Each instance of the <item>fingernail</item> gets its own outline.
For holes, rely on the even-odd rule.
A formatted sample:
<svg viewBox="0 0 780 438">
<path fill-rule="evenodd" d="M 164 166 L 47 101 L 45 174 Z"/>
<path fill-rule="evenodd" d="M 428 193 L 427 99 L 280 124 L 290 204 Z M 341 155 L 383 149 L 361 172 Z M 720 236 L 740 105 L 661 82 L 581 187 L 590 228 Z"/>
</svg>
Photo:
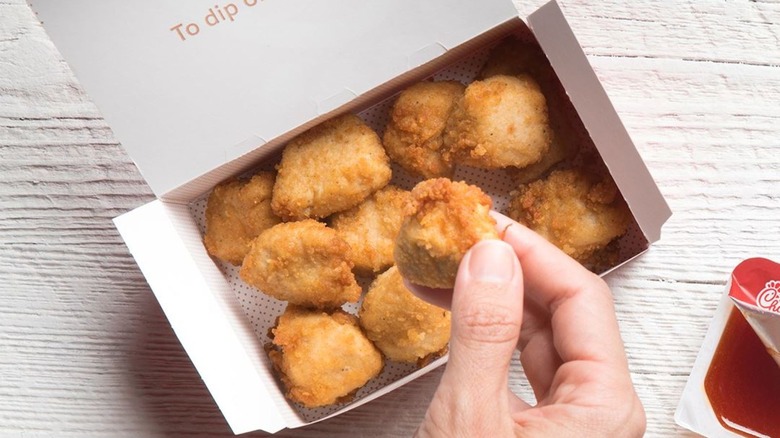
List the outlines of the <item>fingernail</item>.
<svg viewBox="0 0 780 438">
<path fill-rule="evenodd" d="M 479 242 L 470 249 L 470 256 L 468 267 L 468 271 L 473 279 L 501 283 L 508 282 L 513 278 L 515 266 L 514 260 L 516 256 L 511 246 L 500 240 L 490 239 Z"/>
</svg>

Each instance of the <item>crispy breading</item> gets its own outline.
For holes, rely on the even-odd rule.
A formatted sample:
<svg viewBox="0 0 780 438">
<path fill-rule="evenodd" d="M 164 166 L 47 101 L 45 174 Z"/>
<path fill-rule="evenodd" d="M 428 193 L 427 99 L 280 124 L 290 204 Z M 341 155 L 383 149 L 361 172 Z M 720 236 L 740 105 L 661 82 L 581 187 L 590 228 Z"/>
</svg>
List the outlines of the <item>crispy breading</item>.
<svg viewBox="0 0 780 438">
<path fill-rule="evenodd" d="M 580 146 L 574 131 L 573 122 L 565 116 L 565 107 L 571 104 L 548 60 L 538 45 L 529 42 L 525 42 L 510 36 L 494 48 L 479 75 L 480 80 L 497 75 L 514 76 L 527 73 L 537 82 L 546 100 L 551 131 L 551 141 L 549 151 L 543 155 L 540 161 L 521 168 L 512 169 L 513 178 L 519 183 L 528 183 L 542 177 L 557 164 L 568 162 L 574 158 Z"/>
<path fill-rule="evenodd" d="M 340 310 L 329 313 L 305 309 L 290 305 L 279 318 L 276 327 L 271 330 L 272 342 L 266 346 L 268 354 L 286 389 L 287 398 L 311 408 L 349 401 L 358 389 L 380 373 L 383 367 L 382 355 L 359 328 L 356 317 Z"/>
<path fill-rule="evenodd" d="M 240 270 L 240 277 L 247 283 L 259 289 L 264 293 L 275 298 L 299 305 L 320 308 L 336 308 L 347 302 L 357 302 L 362 290 L 356 282 L 352 269 L 353 265 L 350 258 L 350 247 L 334 230 L 315 220 L 305 220 L 278 224 L 262 233 L 253 241 Z"/>
<path fill-rule="evenodd" d="M 425 81 L 413 85 L 402 92 L 392 107 L 388 124 L 383 139 L 383 143 L 390 158 L 408 171 L 423 178 L 450 177 L 453 172 L 453 163 L 442 155 L 443 132 L 456 101 L 463 93 L 466 87 L 457 81 L 443 81 L 437 82 Z"/>
<path fill-rule="evenodd" d="M 391 185 L 384 188 L 375 193 L 359 205 L 349 210 L 334 214 L 331 218 L 331 225 L 349 245 L 351 249 L 351 258 L 354 263 L 354 270 L 358 275 L 369 276 L 386 269 L 393 264 L 393 250 L 395 239 L 400 229 L 403 218 L 403 210 L 405 202 L 410 198 L 410 192 Z"/>
<path fill-rule="evenodd" d="M 393 266 L 374 280 L 363 300 L 359 313 L 359 322 L 368 336 L 389 360 L 401 362 L 424 364 L 427 360 L 441 355 L 446 351 L 450 336 L 451 317 L 449 311 L 430 304 L 413 295 L 405 286 L 397 268 Z"/>
<path fill-rule="evenodd" d="M 412 197 L 405 207 L 405 217 L 395 243 L 394 260 L 401 274 L 412 283 L 424 286 L 438 288 L 453 288 L 460 261 L 470 247 L 482 239 L 498 238 L 494 219 L 488 215 L 493 201 L 480 188 L 461 182 L 454 182 L 444 177 L 420 182 L 412 191 Z"/>
<path fill-rule="evenodd" d="M 445 154 L 455 162 L 486 169 L 503 168 L 511 166 L 524 167 L 539 161 L 549 148 L 552 136 L 549 124 L 546 100 L 535 80 L 528 75 L 512 76 L 497 75 L 481 81 L 472 82 L 466 89 L 463 97 L 459 99 L 448 122 L 444 137 Z"/>
<path fill-rule="evenodd" d="M 277 167 L 278 175 L 273 189 L 272 206 L 274 212 L 285 220 L 299 220 L 307 218 L 323 218 L 333 213 L 351 208 L 388 183 L 391 177 L 389 160 L 377 134 L 355 115 L 347 114 L 327 121 L 309 130 L 290 141 L 283 151 L 281 161 Z"/>
<path fill-rule="evenodd" d="M 509 173 L 514 181 L 518 183 L 524 184 L 532 182 L 543 177 L 560 163 L 565 163 L 575 157 L 577 149 L 576 143 L 554 133 L 550 147 L 547 153 L 543 155 L 541 160 L 528 166 L 521 168 L 512 168 L 508 169 Z"/>
<path fill-rule="evenodd" d="M 520 186 L 510 202 L 507 213 L 509 217 L 529 227 L 557 246 L 569 255 L 582 263 L 593 263 L 592 257 L 597 256 L 596 252 L 605 247 L 612 241 L 626 232 L 632 217 L 615 184 L 609 176 L 592 174 L 580 169 L 554 170 L 546 179 Z"/>
<path fill-rule="evenodd" d="M 250 243 L 257 235 L 281 221 L 271 210 L 271 196 L 275 176 L 273 172 L 261 172 L 248 179 L 232 179 L 216 185 L 208 197 L 205 216 L 206 224 L 204 244 L 209 254 L 219 259 L 235 265 L 240 265 L 249 248 Z"/>
</svg>

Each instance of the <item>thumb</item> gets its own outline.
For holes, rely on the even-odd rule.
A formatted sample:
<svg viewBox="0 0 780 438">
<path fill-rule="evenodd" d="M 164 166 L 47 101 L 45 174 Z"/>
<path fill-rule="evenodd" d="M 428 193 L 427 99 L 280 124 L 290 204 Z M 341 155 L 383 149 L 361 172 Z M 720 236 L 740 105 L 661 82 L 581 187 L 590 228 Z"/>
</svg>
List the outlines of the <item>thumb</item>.
<svg viewBox="0 0 780 438">
<path fill-rule="evenodd" d="M 448 380 L 473 396 L 479 395 L 494 400 L 499 394 L 507 394 L 509 364 L 518 342 L 523 315 L 523 287 L 521 266 L 512 247 L 501 240 L 484 240 L 473 246 L 466 254 L 461 262 L 452 296 L 452 335 L 450 345 L 450 357 L 442 379 Z"/>
</svg>

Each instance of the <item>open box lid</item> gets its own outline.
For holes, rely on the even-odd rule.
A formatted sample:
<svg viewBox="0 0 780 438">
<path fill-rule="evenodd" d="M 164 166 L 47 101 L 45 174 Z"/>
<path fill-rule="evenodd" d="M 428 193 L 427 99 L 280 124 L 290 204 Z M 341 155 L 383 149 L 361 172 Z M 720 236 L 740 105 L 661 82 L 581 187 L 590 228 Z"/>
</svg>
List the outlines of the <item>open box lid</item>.
<svg viewBox="0 0 780 438">
<path fill-rule="evenodd" d="M 510 0 L 399 0 L 375 2 L 360 0 L 235 0 L 220 3 L 213 0 L 165 1 L 73 0 L 29 0 L 44 27 L 158 197 L 276 137 L 343 104 L 518 14 Z"/>
</svg>

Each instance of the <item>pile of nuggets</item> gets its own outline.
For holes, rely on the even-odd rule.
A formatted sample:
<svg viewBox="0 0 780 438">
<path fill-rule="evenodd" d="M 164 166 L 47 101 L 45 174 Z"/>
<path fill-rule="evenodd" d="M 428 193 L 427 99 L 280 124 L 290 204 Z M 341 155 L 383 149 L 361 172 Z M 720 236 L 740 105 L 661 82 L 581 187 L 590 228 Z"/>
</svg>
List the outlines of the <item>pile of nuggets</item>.
<svg viewBox="0 0 780 438">
<path fill-rule="evenodd" d="M 232 179 L 216 186 L 207 200 L 204 243 L 211 256 L 240 267 L 240 278 L 263 293 L 289 304 L 270 331 L 266 351 L 290 399 L 308 408 L 349 401 L 356 391 L 381 372 L 385 360 L 423 365 L 446 353 L 450 332 L 450 312 L 420 300 L 407 289 L 405 281 L 433 288 L 452 288 L 461 258 L 472 245 L 483 239 L 500 238 L 489 212 L 493 201 L 479 187 L 451 180 L 456 165 L 507 170 L 517 182 L 507 214 L 547 238 L 570 256 L 595 270 L 616 263 L 618 237 L 625 233 L 632 219 L 627 207 L 607 172 L 573 163 L 579 149 L 561 104 L 552 98 L 557 83 L 539 47 L 510 38 L 494 49 L 478 78 L 467 86 L 455 81 L 425 81 L 407 88 L 396 98 L 382 139 L 356 115 L 348 114 L 328 120 L 293 139 L 286 146 L 275 172 L 262 171 L 247 179 Z M 391 160 L 422 180 L 410 191 L 391 185 Z M 373 278 L 355 316 L 341 309 L 345 303 L 357 303 L 363 294 L 355 276 Z"/>
</svg>

